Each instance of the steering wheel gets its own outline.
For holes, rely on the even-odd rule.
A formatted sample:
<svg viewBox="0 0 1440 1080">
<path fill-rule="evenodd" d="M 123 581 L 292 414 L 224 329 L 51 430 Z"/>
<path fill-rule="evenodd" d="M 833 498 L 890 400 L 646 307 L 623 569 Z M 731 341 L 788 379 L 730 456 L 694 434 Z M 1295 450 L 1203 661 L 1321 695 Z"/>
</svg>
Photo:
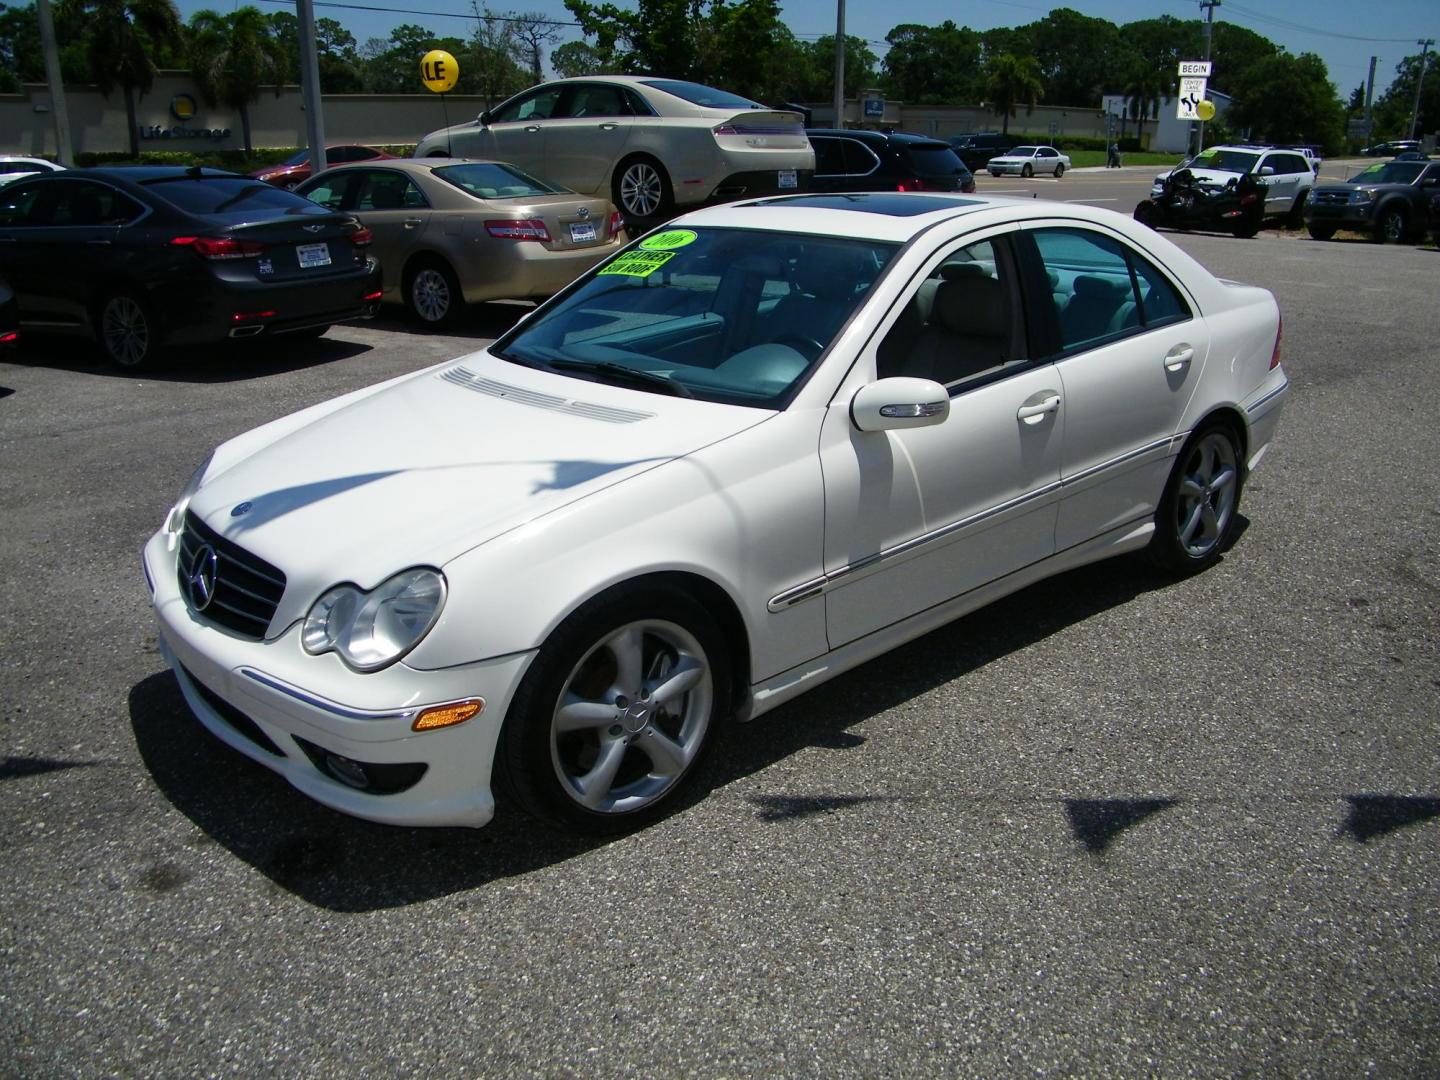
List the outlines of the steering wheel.
<svg viewBox="0 0 1440 1080">
<path fill-rule="evenodd" d="M 772 339 L 773 344 L 788 345 L 801 353 L 808 361 L 816 359 L 824 350 L 824 345 L 816 339 L 799 333 L 791 332 L 786 332 Z"/>
</svg>

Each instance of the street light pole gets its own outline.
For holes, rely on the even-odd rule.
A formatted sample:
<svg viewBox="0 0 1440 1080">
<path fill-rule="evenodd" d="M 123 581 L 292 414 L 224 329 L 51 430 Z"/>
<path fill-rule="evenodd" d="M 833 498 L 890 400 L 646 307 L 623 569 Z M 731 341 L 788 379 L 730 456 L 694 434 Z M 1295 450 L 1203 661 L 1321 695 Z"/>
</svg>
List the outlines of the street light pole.
<svg viewBox="0 0 1440 1080">
<path fill-rule="evenodd" d="M 49 0 L 37 0 L 37 15 L 47 81 L 49 85 L 51 108 L 56 135 L 58 163 L 67 168 L 74 167 L 72 142 L 58 51 Z"/>
<path fill-rule="evenodd" d="M 1422 50 L 1419 75 L 1417 81 L 1416 96 L 1407 138 L 1411 139 L 1415 138 L 1422 91 L 1426 70 L 1429 47 L 1435 44 L 1434 39 L 1421 39 L 1416 42 L 1422 45 Z"/>
<path fill-rule="evenodd" d="M 306 124 L 310 171 L 312 177 L 327 167 L 322 105 L 318 74 L 318 56 L 316 46 L 313 7 L 313 0 L 296 0 L 300 47 L 302 99 L 306 114 Z"/>
<path fill-rule="evenodd" d="M 834 117 L 834 127 L 838 129 L 845 128 L 843 112 L 845 98 L 844 91 L 845 45 L 845 0 L 837 0 L 837 18 L 835 64 L 835 78 L 833 95 Z"/>
</svg>

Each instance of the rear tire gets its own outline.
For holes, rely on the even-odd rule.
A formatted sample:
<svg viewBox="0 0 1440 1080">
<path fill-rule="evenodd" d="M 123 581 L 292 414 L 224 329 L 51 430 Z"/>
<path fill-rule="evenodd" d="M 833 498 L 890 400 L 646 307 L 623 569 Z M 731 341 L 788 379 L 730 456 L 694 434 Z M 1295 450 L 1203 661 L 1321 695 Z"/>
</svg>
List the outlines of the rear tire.
<svg viewBox="0 0 1440 1080">
<path fill-rule="evenodd" d="M 97 311 L 94 327 L 96 335 L 108 360 L 118 369 L 131 372 L 142 370 L 153 364 L 158 348 L 158 330 L 147 306 L 131 293 L 118 292 L 109 295 L 101 303 Z"/>
<path fill-rule="evenodd" d="M 1057 163 L 1054 172 L 1054 177 L 1058 180 L 1064 175 L 1065 167 L 1062 163 Z"/>
<path fill-rule="evenodd" d="M 424 326 L 437 329 L 452 326 L 458 319 L 465 305 L 458 279 L 448 264 L 439 258 L 428 257 L 414 263 L 407 273 L 404 285 L 405 304 L 413 317 Z"/>
<path fill-rule="evenodd" d="M 1307 225 L 1307 230 L 1310 236 L 1315 240 L 1326 241 L 1331 240 L 1334 236 L 1337 229 L 1333 226 L 1313 224 Z"/>
</svg>

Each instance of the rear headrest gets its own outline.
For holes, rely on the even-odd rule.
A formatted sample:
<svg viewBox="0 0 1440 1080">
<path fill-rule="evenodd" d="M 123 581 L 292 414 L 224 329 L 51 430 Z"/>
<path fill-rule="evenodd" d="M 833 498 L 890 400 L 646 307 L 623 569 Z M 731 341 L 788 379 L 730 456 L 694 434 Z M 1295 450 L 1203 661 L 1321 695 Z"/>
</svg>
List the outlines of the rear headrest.
<svg viewBox="0 0 1440 1080">
<path fill-rule="evenodd" d="M 1008 297 L 1004 286 L 996 279 L 980 276 L 966 276 L 961 278 L 941 281 L 935 295 L 930 322 L 952 333 L 986 337 L 1002 337 L 1008 334 L 1010 326 Z"/>
<path fill-rule="evenodd" d="M 812 246 L 808 251 L 802 251 L 795 265 L 795 280 L 802 292 L 827 301 L 841 301 L 854 296 L 862 283 L 868 283 L 866 262 L 871 258 L 867 252 L 851 249 Z"/>
<path fill-rule="evenodd" d="M 990 277 L 994 276 L 992 264 L 975 261 L 944 264 L 941 268 L 941 277 L 946 280 L 952 280 L 985 276 Z"/>
<path fill-rule="evenodd" d="M 1074 295 L 1120 302 L 1130 298 L 1131 290 L 1129 282 L 1115 278 L 1092 275 L 1079 275 L 1074 282 Z"/>
</svg>

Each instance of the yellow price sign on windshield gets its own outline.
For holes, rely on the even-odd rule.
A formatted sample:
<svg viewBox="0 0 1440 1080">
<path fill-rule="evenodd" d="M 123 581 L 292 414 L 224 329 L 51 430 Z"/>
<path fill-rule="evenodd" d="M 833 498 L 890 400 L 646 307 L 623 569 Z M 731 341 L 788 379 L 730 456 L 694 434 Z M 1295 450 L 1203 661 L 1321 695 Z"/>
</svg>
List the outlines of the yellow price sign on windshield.
<svg viewBox="0 0 1440 1080">
<path fill-rule="evenodd" d="M 421 61 L 421 79 L 426 88 L 433 92 L 444 93 L 454 88 L 458 80 L 459 74 L 458 63 L 452 55 L 443 50 L 435 49 L 425 54 Z"/>
</svg>

